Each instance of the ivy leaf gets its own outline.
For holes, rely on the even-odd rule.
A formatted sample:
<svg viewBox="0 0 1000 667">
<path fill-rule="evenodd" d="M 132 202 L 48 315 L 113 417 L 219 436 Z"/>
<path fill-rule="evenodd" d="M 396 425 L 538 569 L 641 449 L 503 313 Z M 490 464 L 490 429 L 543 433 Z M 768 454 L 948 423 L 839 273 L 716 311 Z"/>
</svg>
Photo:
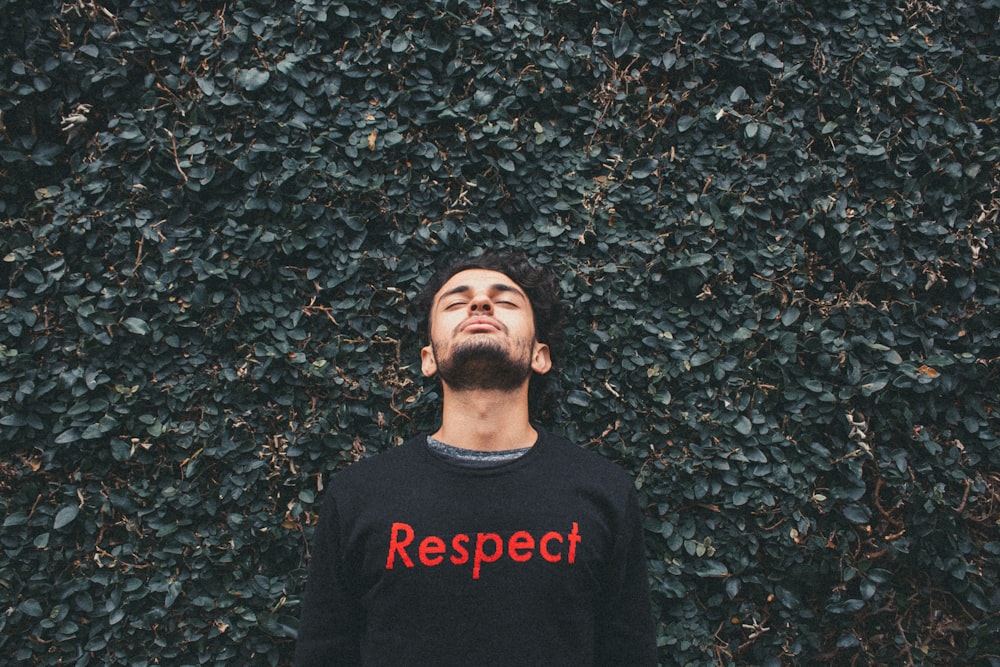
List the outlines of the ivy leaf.
<svg viewBox="0 0 1000 667">
<path fill-rule="evenodd" d="M 210 96 L 214 94 L 216 89 L 215 83 L 212 79 L 204 78 L 196 78 L 196 82 L 199 88 L 204 95 Z"/>
<path fill-rule="evenodd" d="M 123 325 L 131 332 L 138 335 L 146 335 L 150 333 L 151 329 L 145 320 L 135 317 L 128 317 L 123 321 Z"/>
<path fill-rule="evenodd" d="M 400 34 L 393 40 L 391 49 L 395 53 L 404 53 L 410 46 L 410 41 L 405 34 Z"/>
<path fill-rule="evenodd" d="M 256 68 L 252 68 L 247 70 L 241 70 L 236 78 L 237 85 L 248 92 L 253 92 L 261 89 L 267 84 L 270 78 L 270 72 Z"/>
<path fill-rule="evenodd" d="M 56 531 L 72 523 L 77 517 L 79 513 L 79 507 L 76 505 L 67 505 L 60 509 L 58 513 L 56 514 L 53 527 Z"/>
<path fill-rule="evenodd" d="M 612 45 L 612 52 L 616 58 L 622 57 L 630 48 L 634 35 L 633 31 L 627 23 L 623 23 L 621 27 L 615 35 Z"/>
<path fill-rule="evenodd" d="M 852 503 L 844 507 L 843 513 L 845 518 L 855 524 L 862 525 L 867 524 L 871 519 L 871 513 L 869 509 L 857 503 Z"/>
<path fill-rule="evenodd" d="M 32 617 L 39 618 L 44 615 L 44 610 L 41 604 L 36 599 L 29 599 L 22 602 L 18 607 L 21 612 Z"/>
<path fill-rule="evenodd" d="M 21 414 L 7 414 L 0 419 L 0 426 L 4 426 L 17 427 L 26 425 L 27 421 Z"/>
<path fill-rule="evenodd" d="M 68 444 L 74 442 L 80 439 L 80 435 L 77 430 L 72 428 L 64 431 L 57 436 L 54 441 L 57 444 Z"/>
<path fill-rule="evenodd" d="M 54 165 L 56 161 L 56 157 L 60 155 L 63 151 L 63 147 L 57 144 L 42 144 L 33 151 L 30 155 L 31 160 L 38 166 L 50 166 Z"/>
<path fill-rule="evenodd" d="M 729 575 L 728 569 L 724 563 L 714 559 L 705 559 L 699 561 L 695 569 L 696 575 L 703 578 L 721 578 Z"/>
<path fill-rule="evenodd" d="M 762 62 L 769 67 L 776 69 L 784 69 L 784 62 L 772 53 L 764 53 L 761 57 Z"/>
<path fill-rule="evenodd" d="M 631 168 L 631 175 L 635 178 L 645 178 L 654 172 L 659 165 L 657 161 L 651 158 L 641 158 L 633 162 Z"/>
<path fill-rule="evenodd" d="M 827 606 L 827 611 L 834 614 L 851 614 L 860 611 L 864 606 L 864 602 L 859 599 L 849 599 L 842 602 L 833 604 Z"/>
</svg>

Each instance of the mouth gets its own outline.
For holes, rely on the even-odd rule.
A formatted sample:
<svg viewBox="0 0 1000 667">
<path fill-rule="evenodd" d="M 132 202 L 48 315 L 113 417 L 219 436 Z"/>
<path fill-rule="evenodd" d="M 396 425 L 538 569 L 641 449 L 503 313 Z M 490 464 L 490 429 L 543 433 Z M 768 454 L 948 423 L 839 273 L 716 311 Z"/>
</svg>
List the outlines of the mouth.
<svg viewBox="0 0 1000 667">
<path fill-rule="evenodd" d="M 468 333 L 488 333 L 500 331 L 501 327 L 494 320 L 483 318 L 475 318 L 466 322 L 460 327 L 460 331 Z"/>
</svg>

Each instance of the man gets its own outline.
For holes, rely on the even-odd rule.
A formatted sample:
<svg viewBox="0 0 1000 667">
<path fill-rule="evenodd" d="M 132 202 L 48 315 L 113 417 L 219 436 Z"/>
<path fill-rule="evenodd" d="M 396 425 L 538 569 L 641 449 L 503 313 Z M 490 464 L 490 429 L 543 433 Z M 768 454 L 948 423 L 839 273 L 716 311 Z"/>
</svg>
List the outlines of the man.
<svg viewBox="0 0 1000 667">
<path fill-rule="evenodd" d="M 455 263 L 433 278 L 417 302 L 429 339 L 421 354 L 422 373 L 441 380 L 443 403 L 440 428 L 339 472 L 332 481 L 316 530 L 296 652 L 296 665 L 310 665 L 656 665 L 656 653 L 639 512 L 631 479 L 619 468 L 596 454 L 534 428 L 528 399 L 557 360 L 561 324 L 558 283 L 550 272 L 515 255 L 489 253 Z"/>
</svg>

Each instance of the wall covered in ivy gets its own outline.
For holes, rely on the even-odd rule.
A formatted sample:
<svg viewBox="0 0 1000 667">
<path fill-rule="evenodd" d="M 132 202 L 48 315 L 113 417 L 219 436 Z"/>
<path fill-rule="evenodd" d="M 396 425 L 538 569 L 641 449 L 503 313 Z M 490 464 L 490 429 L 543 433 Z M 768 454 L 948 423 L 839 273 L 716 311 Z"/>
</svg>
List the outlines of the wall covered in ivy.
<svg viewBox="0 0 1000 667">
<path fill-rule="evenodd" d="M 0 15 L 0 662 L 33 665 L 288 665 L 312 531 L 330 474 L 435 423 L 439 389 L 419 376 L 415 320 L 407 307 L 433 266 L 454 252 L 516 246 L 559 271 L 570 314 L 560 407 L 548 426 L 624 465 L 640 489 L 664 665 L 1000 665 L 1000 259 L 999 0 L 798 1 L 308 0 L 197 2 L 182 0 L 5 0 Z"/>
</svg>

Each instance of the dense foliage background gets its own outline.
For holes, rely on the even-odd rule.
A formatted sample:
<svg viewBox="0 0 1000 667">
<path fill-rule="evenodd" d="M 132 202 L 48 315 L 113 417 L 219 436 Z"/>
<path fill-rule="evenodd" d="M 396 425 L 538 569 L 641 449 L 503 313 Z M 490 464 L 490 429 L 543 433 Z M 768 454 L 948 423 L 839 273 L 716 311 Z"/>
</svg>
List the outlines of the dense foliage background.
<svg viewBox="0 0 1000 667">
<path fill-rule="evenodd" d="M 493 245 L 519 247 L 559 270 L 571 314 L 561 408 L 551 427 L 625 465 L 641 488 L 663 664 L 1000 665 L 1000 443 L 999 0 L 793 1 L 304 0 L 201 2 L 182 0 L 0 1 L 0 511 L 0 661 L 42 665 L 286 665 L 290 658 L 312 526 L 329 474 L 435 423 L 438 390 L 419 376 L 415 322 L 407 306 L 433 266 L 449 254 Z"/>
</svg>

